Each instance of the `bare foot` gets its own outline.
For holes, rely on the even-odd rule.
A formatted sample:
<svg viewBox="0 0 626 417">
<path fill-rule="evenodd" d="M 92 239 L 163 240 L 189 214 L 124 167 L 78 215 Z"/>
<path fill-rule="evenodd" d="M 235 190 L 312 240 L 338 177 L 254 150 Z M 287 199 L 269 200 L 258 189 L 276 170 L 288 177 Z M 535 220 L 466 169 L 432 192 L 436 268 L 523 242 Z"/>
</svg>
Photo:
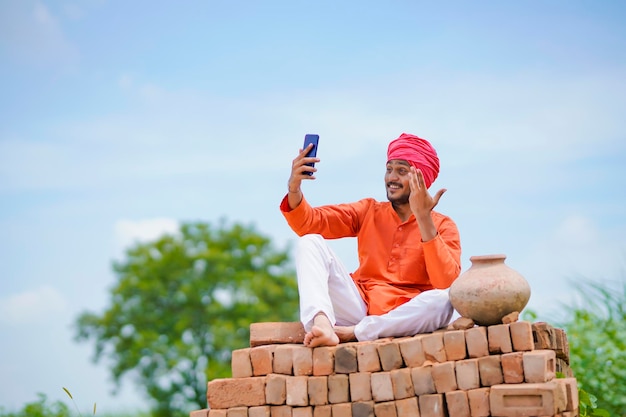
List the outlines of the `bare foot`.
<svg viewBox="0 0 626 417">
<path fill-rule="evenodd" d="M 338 337 L 340 342 L 343 343 L 347 342 L 356 341 L 356 337 L 354 333 L 354 326 L 335 326 L 334 329 L 335 332 Z"/>
<path fill-rule="evenodd" d="M 318 314 L 314 320 L 314 324 L 310 332 L 307 333 L 304 338 L 304 345 L 308 347 L 329 346 L 336 346 L 339 342 L 339 338 L 335 332 L 332 325 L 326 315 L 322 314 Z"/>
</svg>

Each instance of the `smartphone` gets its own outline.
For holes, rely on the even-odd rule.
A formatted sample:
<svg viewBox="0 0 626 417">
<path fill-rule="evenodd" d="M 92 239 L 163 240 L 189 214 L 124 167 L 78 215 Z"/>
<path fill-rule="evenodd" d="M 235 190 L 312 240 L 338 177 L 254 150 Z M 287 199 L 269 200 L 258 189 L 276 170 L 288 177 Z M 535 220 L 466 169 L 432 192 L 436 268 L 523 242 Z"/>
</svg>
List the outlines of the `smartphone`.
<svg viewBox="0 0 626 417">
<path fill-rule="evenodd" d="M 315 134 L 306 134 L 304 141 L 303 149 L 306 149 L 312 142 L 313 146 L 306 155 L 306 157 L 316 157 L 319 139 L 319 135 Z M 313 167 L 315 163 L 309 163 L 305 165 Z M 314 174 L 311 172 L 305 172 L 305 174 L 310 175 Z"/>
</svg>

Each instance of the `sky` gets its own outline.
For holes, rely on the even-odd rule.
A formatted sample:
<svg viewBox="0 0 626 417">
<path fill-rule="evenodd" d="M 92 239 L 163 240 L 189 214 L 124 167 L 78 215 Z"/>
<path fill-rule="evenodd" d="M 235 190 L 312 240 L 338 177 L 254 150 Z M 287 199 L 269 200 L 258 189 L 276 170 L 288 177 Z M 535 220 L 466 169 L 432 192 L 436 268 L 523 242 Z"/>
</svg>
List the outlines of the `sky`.
<svg viewBox="0 0 626 417">
<path fill-rule="evenodd" d="M 317 180 L 303 183 L 304 196 L 314 205 L 350 202 L 367 197 L 385 200 L 383 176 L 388 142 L 406 131 L 431 141 L 441 160 L 441 174 L 430 190 L 447 189 L 436 210 L 450 216 L 460 228 L 463 270 L 470 268 L 470 256 L 506 253 L 506 263 L 525 277 L 532 288 L 528 307 L 547 318 L 556 317 L 575 298 L 574 279 L 610 282 L 623 277 L 626 264 L 626 5 L 619 1 L 385 1 L 196 1 L 168 2 L 85 0 L 0 0 L 0 385 L 0 407 L 17 410 L 43 392 L 52 400 L 69 400 L 61 387 L 67 387 L 84 413 L 96 402 L 99 413 L 148 409 L 147 400 L 132 378 L 124 378 L 116 395 L 106 363 L 93 364 L 94 344 L 74 342 L 76 317 L 86 311 L 101 313 L 109 306 L 109 291 L 116 282 L 111 266 L 131 244 L 175 232 L 182 221 L 238 222 L 253 226 L 283 249 L 296 239 L 279 212 L 292 162 L 308 132 L 320 134 Z M 356 268 L 355 241 L 350 239 L 330 242 L 349 270 Z"/>
</svg>

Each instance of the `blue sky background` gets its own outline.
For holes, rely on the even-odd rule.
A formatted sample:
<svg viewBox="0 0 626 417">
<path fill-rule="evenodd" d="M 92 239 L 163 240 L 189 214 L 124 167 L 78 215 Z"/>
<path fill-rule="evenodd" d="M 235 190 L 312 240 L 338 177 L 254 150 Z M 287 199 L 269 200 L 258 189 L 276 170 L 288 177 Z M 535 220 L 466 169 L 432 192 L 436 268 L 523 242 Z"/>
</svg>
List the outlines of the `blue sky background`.
<svg viewBox="0 0 626 417">
<path fill-rule="evenodd" d="M 442 173 L 431 189 L 448 188 L 437 209 L 457 221 L 463 244 L 463 270 L 470 268 L 469 256 L 505 252 L 508 264 L 525 276 L 533 289 L 529 307 L 548 317 L 560 312 L 559 302 L 572 301 L 571 277 L 614 280 L 624 275 L 626 219 L 626 7 L 622 1 L 536 1 L 502 2 L 349 1 L 341 2 L 248 1 L 118 2 L 101 0 L 61 1 L 0 0 L 0 385 L 0 406 L 17 409 L 43 392 L 53 399 L 67 400 L 61 387 L 69 388 L 80 407 L 87 410 L 97 401 L 99 413 L 149 408 L 129 377 L 116 397 L 108 393 L 112 387 L 105 364 L 91 364 L 92 345 L 73 343 L 72 323 L 85 310 L 102 312 L 108 302 L 107 290 L 116 282 L 110 266 L 130 244 L 176 230 L 180 221 L 217 222 L 220 218 L 252 224 L 283 248 L 294 239 L 278 210 L 292 163 L 306 133 L 320 133 L 318 180 L 304 184 L 304 193 L 313 205 L 354 201 L 364 197 L 385 198 L 383 179 L 387 142 L 406 131 L 429 139 L 439 152 Z M 354 240 L 332 242 L 350 270 L 356 267 Z"/>
</svg>

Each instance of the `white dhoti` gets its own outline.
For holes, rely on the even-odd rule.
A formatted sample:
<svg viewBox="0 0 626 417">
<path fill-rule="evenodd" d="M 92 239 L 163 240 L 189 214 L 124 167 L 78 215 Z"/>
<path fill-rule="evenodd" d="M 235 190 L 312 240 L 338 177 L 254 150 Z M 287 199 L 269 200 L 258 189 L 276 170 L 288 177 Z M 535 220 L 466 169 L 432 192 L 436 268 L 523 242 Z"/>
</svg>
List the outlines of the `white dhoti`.
<svg viewBox="0 0 626 417">
<path fill-rule="evenodd" d="M 383 337 L 399 337 L 431 332 L 449 324 L 453 313 L 447 290 L 434 289 L 423 292 L 388 313 L 381 315 L 367 315 L 367 307 L 350 275 L 341 262 L 335 255 L 321 235 L 305 235 L 298 240 L 295 258 L 300 302 L 300 319 L 306 331 L 311 331 L 314 317 L 320 312 L 325 314 L 333 325 L 344 326 L 355 326 L 354 333 L 358 341 L 374 340 Z"/>
</svg>

